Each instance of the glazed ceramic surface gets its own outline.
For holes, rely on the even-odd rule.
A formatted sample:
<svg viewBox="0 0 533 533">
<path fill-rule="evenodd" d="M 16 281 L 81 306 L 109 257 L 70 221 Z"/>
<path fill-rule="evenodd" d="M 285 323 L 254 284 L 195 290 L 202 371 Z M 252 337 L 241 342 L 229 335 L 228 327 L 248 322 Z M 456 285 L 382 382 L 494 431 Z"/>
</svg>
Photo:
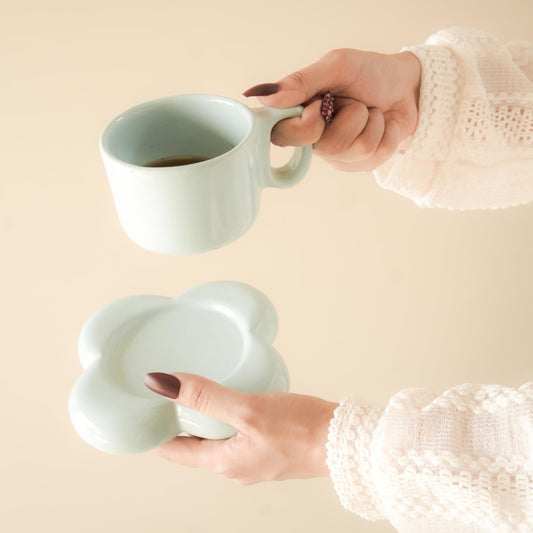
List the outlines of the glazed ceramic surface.
<svg viewBox="0 0 533 533">
<path fill-rule="evenodd" d="M 270 166 L 270 135 L 272 127 L 280 120 L 301 114 L 301 106 L 284 109 L 259 108 L 251 109 L 236 101 L 221 96 L 189 94 L 168 97 L 138 105 L 115 118 L 105 129 L 100 140 L 101 151 L 121 225 L 132 240 L 146 249 L 167 254 L 191 254 L 204 252 L 226 245 L 239 237 L 251 226 L 258 212 L 261 189 L 266 186 L 288 188 L 301 180 L 307 171 L 311 160 L 312 146 L 296 148 L 290 161 L 278 169 Z M 182 166 L 153 168 L 142 166 L 147 162 L 171 156 L 203 156 L 209 160 Z"/>
<path fill-rule="evenodd" d="M 277 317 L 274 307 L 264 295 L 250 286 L 233 282 L 212 282 L 189 290 L 174 298 L 143 295 L 126 297 L 105 306 L 92 315 L 83 327 L 79 341 L 79 355 L 84 371 L 72 390 L 69 402 L 71 420 L 77 433 L 90 445 L 109 453 L 127 454 L 147 451 L 183 432 L 205 438 L 218 439 L 230 437 L 236 431 L 232 426 L 181 406 L 151 391 L 144 386 L 145 373 L 178 371 L 198 374 L 237 390 L 252 393 L 288 391 L 289 383 L 286 366 L 272 345 L 277 329 Z"/>
</svg>

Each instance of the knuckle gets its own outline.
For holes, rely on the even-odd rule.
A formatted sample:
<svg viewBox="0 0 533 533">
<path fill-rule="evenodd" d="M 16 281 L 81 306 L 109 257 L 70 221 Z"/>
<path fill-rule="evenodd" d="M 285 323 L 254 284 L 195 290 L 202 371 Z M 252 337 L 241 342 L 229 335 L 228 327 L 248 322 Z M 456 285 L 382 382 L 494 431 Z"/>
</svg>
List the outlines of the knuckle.
<svg viewBox="0 0 533 533">
<path fill-rule="evenodd" d="M 373 155 L 373 159 L 377 160 L 375 161 L 383 162 L 389 159 L 394 154 L 395 150 L 390 146 L 380 146 L 375 152 Z"/>
<path fill-rule="evenodd" d="M 216 463 L 212 469 L 214 473 L 224 478 L 233 480 L 239 483 L 241 481 L 247 481 L 241 465 L 241 462 L 238 457 L 223 457 L 218 459 Z"/>
<path fill-rule="evenodd" d="M 214 466 L 213 471 L 218 475 L 225 478 L 231 479 L 234 477 L 232 469 L 228 463 L 224 460 L 218 460 Z"/>
<path fill-rule="evenodd" d="M 369 158 L 375 153 L 377 146 L 375 142 L 371 138 L 367 137 L 362 137 L 357 140 L 357 157 L 363 159 Z"/>
<path fill-rule="evenodd" d="M 338 65 L 344 65 L 348 58 L 349 50 L 344 48 L 337 48 L 339 49 L 334 49 L 330 51 L 325 54 L 324 59 L 333 66 Z"/>
<path fill-rule="evenodd" d="M 249 395 L 244 402 L 239 403 L 239 416 L 243 429 L 251 430 L 255 428 L 257 424 L 259 417 L 258 413 L 259 409 L 259 405 L 257 399 L 254 395 Z"/>
<path fill-rule="evenodd" d="M 295 128 L 295 137 L 297 136 L 300 142 L 299 144 L 312 144 L 319 141 L 324 132 L 325 124 L 320 112 L 321 100 L 316 100 L 307 106 L 302 113 L 301 119 L 294 122 Z"/>
<path fill-rule="evenodd" d="M 197 411 L 204 413 L 209 410 L 210 395 L 205 385 L 200 383 L 195 383 L 192 385 L 190 385 L 189 394 L 189 401 L 188 403 L 191 408 Z"/>
<path fill-rule="evenodd" d="M 359 159 L 364 159 L 372 157 L 378 149 L 384 134 L 384 121 L 383 116 L 380 110 L 374 108 L 368 111 L 368 120 L 363 134 L 358 138 L 354 144 L 354 149 L 355 156 Z"/>
<path fill-rule="evenodd" d="M 315 145 L 315 149 L 318 154 L 327 157 L 333 157 L 338 156 L 344 152 L 346 148 L 344 140 L 336 136 L 332 136 L 328 138 L 322 139 Z"/>
<path fill-rule="evenodd" d="M 255 483 L 254 481 L 248 478 L 236 478 L 234 481 L 239 485 L 243 487 L 246 487 L 251 485 Z"/>
<path fill-rule="evenodd" d="M 382 141 L 375 151 L 374 155 L 382 159 L 387 159 L 393 155 L 397 149 L 399 144 L 400 139 L 395 136 L 390 134 L 383 137 Z M 388 127 L 391 128 L 390 124 Z"/>
<path fill-rule="evenodd" d="M 312 137 L 312 142 L 318 142 L 320 139 L 324 131 L 324 123 L 321 117 L 318 117 L 318 119 L 313 121 L 309 129 L 310 137 Z"/>
<path fill-rule="evenodd" d="M 371 110 L 363 103 L 358 101 L 351 104 L 355 106 L 356 106 L 358 119 L 361 123 L 366 125 L 368 122 L 370 118 L 371 114 Z"/>
<path fill-rule="evenodd" d="M 305 75 L 303 71 L 302 70 L 298 70 L 288 76 L 288 79 L 292 81 L 296 86 L 297 90 L 298 90 L 305 93 L 306 91 Z"/>
</svg>

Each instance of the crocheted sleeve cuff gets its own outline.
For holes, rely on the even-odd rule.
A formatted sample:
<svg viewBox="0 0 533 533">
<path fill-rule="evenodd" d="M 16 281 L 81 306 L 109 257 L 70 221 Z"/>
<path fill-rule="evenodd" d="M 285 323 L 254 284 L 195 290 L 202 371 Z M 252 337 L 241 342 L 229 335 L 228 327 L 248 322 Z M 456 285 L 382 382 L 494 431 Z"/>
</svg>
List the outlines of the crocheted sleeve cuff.
<svg viewBox="0 0 533 533">
<path fill-rule="evenodd" d="M 373 481 L 371 449 L 374 434 L 383 413 L 382 409 L 352 397 L 347 397 L 337 408 L 330 424 L 327 448 L 328 455 L 327 462 L 336 491 L 344 507 L 368 520 L 376 520 L 386 518 Z"/>
<path fill-rule="evenodd" d="M 451 28 L 439 32 L 429 38 L 425 45 L 403 48 L 417 56 L 422 66 L 419 106 L 419 122 L 412 137 L 405 140 L 395 155 L 374 171 L 377 182 L 383 187 L 410 198 L 419 206 L 453 209 L 493 209 L 533 202 L 533 45 L 517 42 L 506 45 L 490 34 L 477 30 Z"/>
<path fill-rule="evenodd" d="M 454 135 L 461 97 L 463 78 L 460 61 L 449 47 L 430 44 L 403 48 L 416 55 L 421 62 L 422 70 L 419 104 L 419 122 L 415 132 L 400 148 L 394 157 L 375 169 L 374 174 L 379 185 L 411 199 L 421 206 L 427 203 L 427 195 L 431 190 L 442 163 L 448 159 Z"/>
</svg>

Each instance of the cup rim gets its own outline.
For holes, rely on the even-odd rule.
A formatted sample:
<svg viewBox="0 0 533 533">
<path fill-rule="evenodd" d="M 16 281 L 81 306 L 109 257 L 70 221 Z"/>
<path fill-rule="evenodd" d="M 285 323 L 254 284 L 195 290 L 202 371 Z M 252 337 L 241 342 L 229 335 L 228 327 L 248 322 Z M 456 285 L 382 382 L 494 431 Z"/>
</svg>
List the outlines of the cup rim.
<svg viewBox="0 0 533 533">
<path fill-rule="evenodd" d="M 101 152 L 108 158 L 119 164 L 149 172 L 158 173 L 168 172 L 169 169 L 186 168 L 199 165 L 206 165 L 225 157 L 239 149 L 251 135 L 253 128 L 253 112 L 248 106 L 236 100 L 224 96 L 207 93 L 184 93 L 165 96 L 140 103 L 126 109 L 109 121 L 104 128 L 100 136 L 99 143 Z M 178 98 L 189 98 L 193 99 L 218 100 L 241 108 L 250 119 L 250 126 L 248 131 L 238 144 L 237 144 L 229 150 L 219 155 L 200 162 L 192 163 L 182 167 L 147 167 L 128 162 L 118 157 L 110 150 L 108 140 L 115 126 L 124 116 L 142 108 L 152 106 L 165 101 L 177 99 Z"/>
</svg>

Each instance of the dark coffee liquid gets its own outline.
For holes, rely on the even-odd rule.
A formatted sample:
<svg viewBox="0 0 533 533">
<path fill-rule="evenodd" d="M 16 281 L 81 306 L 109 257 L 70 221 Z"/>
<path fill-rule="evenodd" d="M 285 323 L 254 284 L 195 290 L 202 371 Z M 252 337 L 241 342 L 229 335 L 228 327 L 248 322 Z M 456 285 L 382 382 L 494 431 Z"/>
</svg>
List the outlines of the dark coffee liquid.
<svg viewBox="0 0 533 533">
<path fill-rule="evenodd" d="M 204 161 L 210 159 L 209 157 L 201 156 L 167 156 L 169 157 L 160 158 L 153 160 L 143 164 L 142 166 L 149 167 L 168 167 L 188 165 Z"/>
</svg>

